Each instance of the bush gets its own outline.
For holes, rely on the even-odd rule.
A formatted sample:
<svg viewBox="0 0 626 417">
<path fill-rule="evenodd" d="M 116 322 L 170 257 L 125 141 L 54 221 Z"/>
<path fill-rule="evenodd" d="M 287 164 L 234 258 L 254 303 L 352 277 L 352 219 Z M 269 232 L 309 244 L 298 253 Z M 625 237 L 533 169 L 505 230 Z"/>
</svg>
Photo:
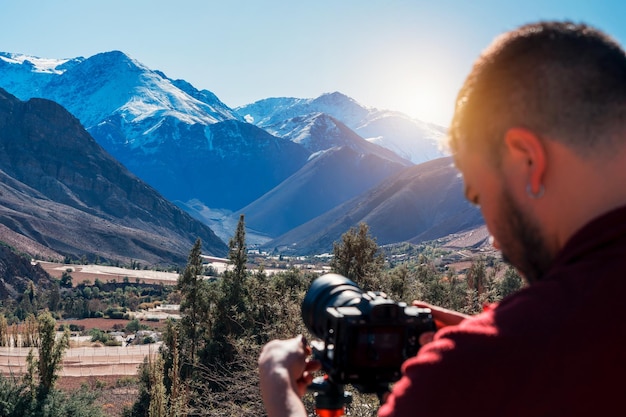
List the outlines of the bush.
<svg viewBox="0 0 626 417">
<path fill-rule="evenodd" d="M 89 331 L 89 335 L 91 336 L 91 342 L 101 342 L 105 344 L 111 339 L 110 335 L 101 330 L 97 328 L 94 328 Z"/>
<path fill-rule="evenodd" d="M 109 318 L 114 319 L 124 319 L 125 313 L 121 311 L 111 311 L 109 314 Z"/>
<path fill-rule="evenodd" d="M 140 330 L 140 324 L 138 320 L 136 319 L 132 319 L 126 326 L 126 332 L 130 333 L 134 333 Z"/>
<path fill-rule="evenodd" d="M 142 339 L 141 344 L 151 344 L 156 342 L 152 336 L 147 336 Z"/>
</svg>

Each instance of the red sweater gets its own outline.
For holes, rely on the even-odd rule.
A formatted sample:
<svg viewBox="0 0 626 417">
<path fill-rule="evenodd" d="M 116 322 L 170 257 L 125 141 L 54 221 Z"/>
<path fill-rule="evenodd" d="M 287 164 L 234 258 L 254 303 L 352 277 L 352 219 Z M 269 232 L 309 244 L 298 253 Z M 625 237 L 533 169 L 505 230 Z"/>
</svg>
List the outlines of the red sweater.
<svg viewBox="0 0 626 417">
<path fill-rule="evenodd" d="M 437 333 L 434 341 L 422 347 L 417 356 L 406 361 L 403 367 L 404 375 L 395 385 L 389 398 L 379 411 L 379 417 L 404 416 L 525 416 L 626 416 L 626 320 L 622 316 L 626 307 L 626 206 L 596 219 L 575 234 L 556 258 L 550 270 L 542 280 L 504 299 L 494 308 L 454 326 L 444 328 Z"/>
</svg>

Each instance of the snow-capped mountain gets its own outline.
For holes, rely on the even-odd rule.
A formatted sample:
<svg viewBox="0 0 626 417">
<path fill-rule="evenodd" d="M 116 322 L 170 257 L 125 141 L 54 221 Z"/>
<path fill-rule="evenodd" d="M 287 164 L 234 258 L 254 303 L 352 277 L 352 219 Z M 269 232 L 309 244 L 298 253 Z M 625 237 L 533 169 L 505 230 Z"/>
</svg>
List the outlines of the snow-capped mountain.
<svg viewBox="0 0 626 417">
<path fill-rule="evenodd" d="M 271 131 L 275 135 L 288 139 L 303 146 L 314 155 L 338 147 L 349 147 L 361 154 L 374 154 L 386 159 L 405 165 L 410 165 L 411 161 L 403 158 L 383 146 L 378 145 L 364 139 L 339 120 L 325 113 L 312 113 L 304 116 L 299 116 L 265 127 L 265 130 Z"/>
<path fill-rule="evenodd" d="M 269 192 L 240 210 L 246 214 L 248 227 L 266 235 L 275 237 L 316 217 L 338 205 L 378 184 L 383 180 L 413 164 L 387 149 L 369 142 L 362 138 L 337 119 L 323 113 L 314 113 L 308 116 L 298 117 L 290 119 L 277 128 L 284 132 L 282 136 L 302 145 L 312 153 L 307 164 Z"/>
<path fill-rule="evenodd" d="M 291 98 L 287 97 L 263 99 L 250 104 L 235 108 L 238 113 L 245 117 L 247 121 L 261 127 L 268 127 L 295 117 L 308 115 L 314 113 L 324 113 L 332 116 L 352 128 L 357 126 L 368 116 L 369 110 L 351 98 L 338 92 L 328 94 L 324 94 L 319 97 L 310 99 L 306 98 Z"/>
<path fill-rule="evenodd" d="M 95 55 L 87 59 L 81 58 L 54 60 L 15 54 L 0 53 L 0 67 L 3 87 L 23 100 L 36 96 L 47 98 L 57 102 L 62 105 L 78 118 L 88 130 L 110 115 L 119 114 L 129 123 L 138 122 L 147 118 L 157 118 L 174 117 L 188 123 L 210 124 L 225 120 L 241 120 L 239 116 L 210 92 L 197 90 L 183 80 L 170 80 L 161 72 L 150 69 L 118 50 Z M 33 89 L 25 82 L 31 82 L 38 87 Z"/>
<path fill-rule="evenodd" d="M 293 138 L 293 125 L 298 125 L 300 121 L 306 120 L 319 113 L 326 114 L 342 122 L 356 133 L 371 142 L 382 146 L 415 163 L 420 163 L 446 155 L 441 149 L 440 142 L 445 135 L 445 129 L 437 125 L 420 121 L 399 112 L 368 108 L 339 92 L 334 92 L 312 99 L 288 98 L 268 98 L 235 109 L 245 120 L 258 126 L 277 136 Z M 301 142 L 307 140 L 299 136 Z"/>
<path fill-rule="evenodd" d="M 2 80 L 2 87 L 21 100 L 25 100 L 32 97 L 44 97 L 45 93 L 41 89 L 49 82 L 63 73 L 68 69 L 84 61 L 84 58 L 64 59 L 52 59 L 42 58 L 19 54 L 0 52 L 0 76 Z"/>
<path fill-rule="evenodd" d="M 438 141 L 446 133 L 442 127 L 418 121 L 400 113 L 367 108 L 341 93 L 325 94 L 314 99 L 291 98 L 269 98 L 232 110 L 209 90 L 198 90 L 185 80 L 172 80 L 160 71 L 151 69 L 118 50 L 98 54 L 88 58 L 48 59 L 9 53 L 0 53 L 0 86 L 23 100 L 41 96 L 59 103 L 74 115 L 101 146 L 133 173 L 197 218 L 212 226 L 220 222 L 224 233 L 218 235 L 226 241 L 232 234 L 233 218 L 243 211 L 248 217 L 248 225 L 258 229 L 262 240 L 277 236 L 315 217 L 376 185 L 409 166 L 442 156 Z"/>
<path fill-rule="evenodd" d="M 244 206 L 271 189 L 298 169 L 306 162 L 309 152 L 299 145 L 271 135 L 256 126 L 247 123 L 235 112 L 223 103 L 211 92 L 198 90 L 184 80 L 171 80 L 161 72 L 150 69 L 119 51 L 112 51 L 85 58 L 58 61 L 12 54 L 0 54 L 0 85 L 23 100 L 36 96 L 51 99 L 62 105 L 78 118 L 92 136 L 110 153 L 133 172 L 156 188 L 169 199 L 185 201 L 197 198 L 210 207 L 234 209 Z M 37 80 L 31 84 L 36 87 L 29 91 L 24 84 L 24 80 Z"/>
</svg>

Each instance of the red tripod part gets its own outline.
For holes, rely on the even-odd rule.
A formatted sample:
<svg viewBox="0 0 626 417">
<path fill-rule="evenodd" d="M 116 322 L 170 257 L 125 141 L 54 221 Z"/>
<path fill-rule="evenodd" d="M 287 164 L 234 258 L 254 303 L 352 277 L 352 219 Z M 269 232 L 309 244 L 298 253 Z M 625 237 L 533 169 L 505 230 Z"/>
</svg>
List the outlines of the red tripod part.
<svg viewBox="0 0 626 417">
<path fill-rule="evenodd" d="M 315 409 L 316 416 L 321 417 L 340 417 L 345 416 L 345 408 L 342 407 L 341 409 Z"/>
<path fill-rule="evenodd" d="M 332 383 L 328 378 L 328 375 L 324 375 L 315 378 L 308 388 L 309 390 L 314 392 L 315 402 L 314 410 L 317 417 L 341 417 L 346 415 L 346 405 L 351 403 L 352 399 L 352 394 L 344 391 L 344 385 Z"/>
</svg>

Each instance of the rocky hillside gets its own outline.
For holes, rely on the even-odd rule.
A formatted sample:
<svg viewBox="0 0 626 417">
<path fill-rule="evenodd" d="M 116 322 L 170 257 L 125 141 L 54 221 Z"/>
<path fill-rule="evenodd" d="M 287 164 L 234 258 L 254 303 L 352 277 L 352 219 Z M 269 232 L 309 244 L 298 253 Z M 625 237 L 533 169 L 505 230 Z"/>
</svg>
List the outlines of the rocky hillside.
<svg viewBox="0 0 626 417">
<path fill-rule="evenodd" d="M 23 102 L 0 89 L 0 203 L 0 222 L 9 229 L 64 256 L 95 258 L 125 261 L 134 260 L 152 264 L 184 263 L 195 240 L 201 237 L 206 253 L 224 256 L 227 247 L 209 228 L 166 200 L 155 190 L 139 179 L 113 158 L 86 132 L 80 122 L 59 105 L 49 100 L 35 99 Z"/>
<path fill-rule="evenodd" d="M 342 234 L 362 221 L 369 225 L 371 234 L 375 237 L 379 245 L 410 241 L 414 243 L 436 239 L 471 229 L 484 224 L 480 210 L 466 201 L 464 197 L 462 180 L 458 174 L 458 170 L 453 166 L 451 157 L 444 157 L 423 164 L 412 166 L 343 204 L 265 244 L 267 250 L 289 250 L 299 253 L 318 253 L 332 250 L 333 242 L 340 240 Z"/>
<path fill-rule="evenodd" d="M 0 244 L 0 300 L 4 300 L 8 298 L 16 298 L 24 293 L 30 281 L 34 283 L 39 291 L 44 290 L 52 285 L 52 281 L 48 274 L 37 264 L 32 264 L 30 260 L 26 257 L 16 254 L 13 249 L 3 244 Z"/>
</svg>

